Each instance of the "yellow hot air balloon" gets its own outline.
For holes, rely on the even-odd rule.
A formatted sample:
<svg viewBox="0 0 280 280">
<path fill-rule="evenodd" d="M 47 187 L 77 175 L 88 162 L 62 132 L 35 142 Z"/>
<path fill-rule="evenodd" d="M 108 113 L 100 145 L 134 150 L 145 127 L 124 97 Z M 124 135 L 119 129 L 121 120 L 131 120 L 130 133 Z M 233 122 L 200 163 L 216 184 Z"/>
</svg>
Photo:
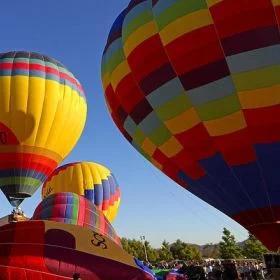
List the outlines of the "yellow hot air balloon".
<svg viewBox="0 0 280 280">
<path fill-rule="evenodd" d="M 36 53 L 24 52 L 11 52 L 0 54 L 0 187 L 12 205 L 16 206 L 20 204 L 24 198 L 31 196 L 73 148 L 78 140 L 83 130 L 86 118 L 87 110 L 86 100 L 80 83 L 62 64 L 48 57 Z"/>
<path fill-rule="evenodd" d="M 111 222 L 115 219 L 120 205 L 120 188 L 114 176 L 109 169 L 102 165 L 92 162 L 77 162 L 73 163 L 67 164 L 56 169 L 43 185 L 42 192 L 42 197 L 45 198 L 55 193 L 66 192 L 71 192 L 83 196 L 94 203 L 99 210 L 102 210 L 107 219 Z"/>
</svg>

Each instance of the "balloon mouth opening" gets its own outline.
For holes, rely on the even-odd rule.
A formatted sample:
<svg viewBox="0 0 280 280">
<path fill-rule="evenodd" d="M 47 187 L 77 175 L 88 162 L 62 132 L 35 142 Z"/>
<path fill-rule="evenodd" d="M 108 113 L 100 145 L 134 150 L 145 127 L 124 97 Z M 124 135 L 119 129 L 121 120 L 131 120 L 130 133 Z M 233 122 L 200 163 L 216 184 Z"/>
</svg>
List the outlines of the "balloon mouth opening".
<svg viewBox="0 0 280 280">
<path fill-rule="evenodd" d="M 25 198 L 31 197 L 31 195 L 26 193 L 5 193 L 5 195 L 10 203 L 13 207 L 17 207 L 22 203 Z"/>
<path fill-rule="evenodd" d="M 10 204 L 14 207 L 17 208 L 18 208 L 23 201 L 23 199 L 9 199 Z"/>
<path fill-rule="evenodd" d="M 19 199 L 24 199 L 30 197 L 31 197 L 31 195 L 26 193 L 10 193 L 9 195 L 9 193 L 5 195 L 8 197 L 10 197 L 8 198 L 12 200 L 14 199 L 18 200 Z"/>
</svg>

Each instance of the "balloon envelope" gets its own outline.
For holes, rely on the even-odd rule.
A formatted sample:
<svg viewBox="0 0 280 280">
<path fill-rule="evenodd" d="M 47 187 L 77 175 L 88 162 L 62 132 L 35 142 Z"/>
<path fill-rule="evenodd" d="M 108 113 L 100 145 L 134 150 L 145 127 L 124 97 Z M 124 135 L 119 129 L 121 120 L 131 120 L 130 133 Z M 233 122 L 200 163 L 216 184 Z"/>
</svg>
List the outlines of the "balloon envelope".
<svg viewBox="0 0 280 280">
<path fill-rule="evenodd" d="M 42 201 L 36 208 L 33 215 L 32 220 L 46 220 L 59 222 L 67 224 L 71 224 L 76 225 L 83 227 L 89 228 L 109 238 L 121 246 L 120 238 L 119 238 L 114 229 L 110 223 L 101 211 L 97 209 L 95 205 L 90 201 L 83 197 L 73 193 L 57 193 L 49 196 Z"/>
<path fill-rule="evenodd" d="M 55 222 L 45 221 L 29 221 L 6 225 L 0 228 L 0 279 L 11 280 L 21 280 L 40 279 L 44 280 L 65 279 L 73 279 L 73 274 L 78 273 L 83 280 L 110 280 L 114 279 L 123 280 L 153 280 L 152 276 L 138 267 L 134 258 L 129 255 L 116 244 L 109 239 L 91 230 L 72 225 L 68 225 Z"/>
<path fill-rule="evenodd" d="M 110 222 L 114 220 L 117 214 L 120 203 L 120 188 L 114 176 L 109 169 L 102 165 L 92 162 L 78 162 L 64 165 L 56 169 L 53 173 L 47 180 L 43 186 L 42 191 L 42 197 L 44 198 L 54 193 L 61 192 L 72 192 L 83 196 L 93 202 L 100 211 L 101 209 Z"/>
<path fill-rule="evenodd" d="M 85 124 L 87 108 L 86 100 L 80 83 L 62 64 L 46 56 L 30 52 L 10 52 L 0 54 L 0 188 L 13 206 L 18 206 L 24 198 L 31 196 L 73 148 L 80 136 Z"/>
<path fill-rule="evenodd" d="M 280 9 L 279 2 L 270 0 L 247 1 L 239 0 L 228 0 L 218 1 L 208 0 L 188 1 L 144 0 L 131 2 L 113 24 L 104 53 L 102 63 L 102 77 L 106 99 L 112 118 L 122 133 L 135 148 L 157 167 L 178 183 L 194 194 L 234 219 L 260 238 L 269 249 L 276 250 L 280 245 L 280 174 L 279 170 L 280 158 L 280 40 L 279 31 Z"/>
</svg>

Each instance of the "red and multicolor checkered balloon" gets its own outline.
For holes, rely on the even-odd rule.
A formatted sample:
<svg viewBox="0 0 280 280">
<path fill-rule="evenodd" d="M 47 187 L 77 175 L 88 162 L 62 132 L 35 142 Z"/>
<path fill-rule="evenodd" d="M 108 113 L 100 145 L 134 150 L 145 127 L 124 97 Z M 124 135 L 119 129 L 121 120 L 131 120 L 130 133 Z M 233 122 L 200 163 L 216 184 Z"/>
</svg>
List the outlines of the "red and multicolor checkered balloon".
<svg viewBox="0 0 280 280">
<path fill-rule="evenodd" d="M 171 0 L 133 0 L 117 19 L 113 25 L 104 52 L 102 63 L 102 78 L 107 102 L 112 118 L 122 133 L 135 148 L 157 167 L 174 180 L 191 192 L 237 221 L 262 240 L 267 247 L 274 250 L 280 247 L 280 199 L 280 111 L 280 2 L 269 0 L 244 1 L 240 0 L 195 0 L 191 1 Z"/>
</svg>

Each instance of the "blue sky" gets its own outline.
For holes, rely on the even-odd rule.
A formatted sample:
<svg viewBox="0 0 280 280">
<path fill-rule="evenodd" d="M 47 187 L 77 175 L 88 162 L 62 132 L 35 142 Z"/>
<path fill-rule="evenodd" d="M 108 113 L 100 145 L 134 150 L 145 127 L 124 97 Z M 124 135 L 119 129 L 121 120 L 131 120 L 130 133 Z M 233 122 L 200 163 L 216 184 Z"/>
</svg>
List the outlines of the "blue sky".
<svg viewBox="0 0 280 280">
<path fill-rule="evenodd" d="M 220 241 L 223 226 L 229 228 L 236 236 L 238 240 L 246 239 L 247 231 L 221 213 L 187 192 L 155 168 L 131 147 L 116 128 L 107 111 L 105 103 L 100 75 L 100 61 L 110 27 L 116 17 L 127 4 L 129 0 L 50 0 L 46 1 L 30 0 L 16 0 L 1 2 L 1 11 L 0 22 L 1 30 L 0 51 L 21 50 L 36 51 L 50 56 L 60 61 L 69 68 L 80 81 L 86 92 L 88 103 L 88 115 L 87 122 L 83 135 L 78 144 L 65 162 L 85 160 L 99 162 L 110 168 L 115 175 L 122 189 L 122 204 L 117 218 L 113 225 L 119 234 L 131 238 L 139 238 L 143 234 L 154 246 L 158 246 L 165 239 L 171 242 L 178 238 L 189 242 L 201 244 Z M 32 198 L 23 203 L 22 207 L 28 215 L 32 215 L 34 209 L 40 200 L 40 190 Z M 8 214 L 12 209 L 2 194 L 0 194 L 0 217 Z"/>
</svg>

